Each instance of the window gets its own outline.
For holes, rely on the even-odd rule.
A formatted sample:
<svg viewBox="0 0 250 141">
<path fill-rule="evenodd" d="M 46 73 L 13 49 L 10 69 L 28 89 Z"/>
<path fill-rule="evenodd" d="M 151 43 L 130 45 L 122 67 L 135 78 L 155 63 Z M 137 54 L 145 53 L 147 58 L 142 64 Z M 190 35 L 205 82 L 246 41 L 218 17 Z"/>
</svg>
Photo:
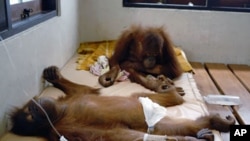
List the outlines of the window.
<svg viewBox="0 0 250 141">
<path fill-rule="evenodd" d="M 57 6 L 58 0 L 0 0 L 0 36 L 4 39 L 5 39 L 11 36 L 42 22 L 53 17 L 57 16 Z"/>
<path fill-rule="evenodd" d="M 246 12 L 250 12 L 250 0 L 123 0 L 123 5 L 126 7 L 145 7 L 164 8 L 168 8 L 187 9 L 208 10 L 227 11 Z"/>
</svg>

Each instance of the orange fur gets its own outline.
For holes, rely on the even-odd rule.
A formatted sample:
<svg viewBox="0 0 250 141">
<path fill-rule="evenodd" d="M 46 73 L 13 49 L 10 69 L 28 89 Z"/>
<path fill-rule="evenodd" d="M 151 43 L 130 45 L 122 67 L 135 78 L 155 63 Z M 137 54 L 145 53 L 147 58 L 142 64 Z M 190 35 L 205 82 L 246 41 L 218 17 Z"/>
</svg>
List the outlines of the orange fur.
<svg viewBox="0 0 250 141">
<path fill-rule="evenodd" d="M 146 78 L 147 75 L 152 75 L 156 77 L 160 75 L 173 79 L 180 76 L 183 72 L 175 54 L 172 43 L 169 37 L 162 27 L 149 27 L 133 26 L 123 32 L 117 41 L 114 53 L 111 57 L 109 61 L 111 70 L 105 74 L 99 77 L 99 83 L 106 87 L 112 85 L 114 82 L 120 69 L 128 71 L 130 73 L 129 77 L 131 81 L 138 83 L 149 89 L 159 92 L 164 91 L 158 88 L 159 85 L 165 85 L 160 82 L 154 82 L 156 84 L 153 88 L 151 84 L 154 80 L 150 80 L 150 84 Z"/>
<path fill-rule="evenodd" d="M 146 123 L 142 107 L 137 97 L 148 97 L 153 101 L 164 106 L 171 106 L 183 103 L 182 97 L 176 92 L 174 88 L 163 94 L 144 94 L 146 93 L 135 94 L 130 97 L 108 96 L 98 96 L 98 89 L 95 89 L 88 86 L 76 84 L 64 78 L 60 73 L 57 67 L 52 66 L 44 70 L 43 77 L 50 82 L 56 87 L 66 92 L 66 97 L 63 97 L 58 100 L 47 98 L 40 98 L 36 100 L 47 112 L 55 127 L 61 135 L 63 135 L 70 141 L 130 141 L 135 140 L 142 141 L 148 127 Z M 197 141 L 206 140 L 213 141 L 213 134 L 207 129 L 204 133 L 204 128 L 214 129 L 225 132 L 229 132 L 229 126 L 235 123 L 233 117 L 227 117 L 227 119 L 223 119 L 217 115 L 209 115 L 193 120 L 181 120 L 168 117 L 164 117 L 155 125 L 155 129 L 151 134 L 164 135 L 175 138 L 181 141 Z M 14 133 L 22 135 L 39 136 L 45 137 L 51 141 L 58 141 L 58 136 L 49 124 L 43 113 L 31 100 L 22 108 L 16 111 L 12 115 L 13 128 L 10 130 Z"/>
</svg>

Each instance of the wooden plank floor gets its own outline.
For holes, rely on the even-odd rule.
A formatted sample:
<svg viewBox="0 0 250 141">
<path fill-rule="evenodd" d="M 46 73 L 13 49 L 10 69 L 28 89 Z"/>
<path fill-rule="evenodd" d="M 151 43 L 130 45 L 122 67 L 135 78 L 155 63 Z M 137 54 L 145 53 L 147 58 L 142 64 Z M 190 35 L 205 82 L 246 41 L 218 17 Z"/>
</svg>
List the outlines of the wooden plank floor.
<svg viewBox="0 0 250 141">
<path fill-rule="evenodd" d="M 229 67 L 231 70 L 238 78 L 247 89 L 250 93 L 250 66 L 246 65 L 229 65 Z"/>
<path fill-rule="evenodd" d="M 224 106 L 207 104 L 208 109 L 210 113 L 219 113 L 223 117 L 229 115 L 233 116 L 237 120 L 237 124 L 250 124 L 250 110 L 249 112 L 250 106 L 250 66 L 246 65 L 236 65 L 232 64 L 228 65 L 215 63 L 206 63 L 204 64 L 196 62 L 190 62 L 195 71 L 194 78 L 196 80 L 197 86 L 201 94 L 205 96 L 209 94 L 221 95 L 230 95 L 239 96 L 242 103 L 238 106 Z M 229 141 L 229 133 L 222 133 L 222 137 L 224 141 Z"/>
<path fill-rule="evenodd" d="M 210 72 L 211 77 L 214 81 L 218 88 L 223 94 L 228 95 L 239 96 L 241 100 L 242 104 L 238 106 L 233 106 L 233 111 L 240 124 L 250 124 L 250 111 L 249 113 L 250 105 L 250 95 L 248 91 L 242 83 L 235 75 L 226 65 L 222 64 L 216 64 L 208 63 L 204 65 L 207 67 L 209 74 Z"/>
<path fill-rule="evenodd" d="M 220 95 L 220 93 L 216 87 L 216 86 L 213 82 L 203 65 L 200 63 L 193 63 L 195 62 L 191 63 L 192 66 L 195 70 L 194 78 L 196 81 L 197 86 L 200 91 L 200 93 L 204 96 L 208 95 L 209 94 L 215 94 Z M 214 105 L 208 104 L 207 107 L 209 112 L 212 113 L 219 113 L 221 117 L 225 117 L 228 115 L 230 115 L 234 117 L 233 113 L 231 111 L 231 107 L 227 106 Z M 221 134 L 223 141 L 229 141 L 229 133 L 221 133 Z"/>
</svg>

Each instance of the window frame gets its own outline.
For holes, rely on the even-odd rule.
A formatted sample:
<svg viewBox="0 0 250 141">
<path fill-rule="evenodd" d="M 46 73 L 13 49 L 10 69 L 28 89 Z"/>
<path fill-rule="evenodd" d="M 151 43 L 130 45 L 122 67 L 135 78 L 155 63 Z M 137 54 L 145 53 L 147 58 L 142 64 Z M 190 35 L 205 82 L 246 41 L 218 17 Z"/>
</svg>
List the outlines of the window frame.
<svg viewBox="0 0 250 141">
<path fill-rule="evenodd" d="M 22 20 L 16 21 L 12 21 L 11 8 L 11 6 L 9 0 L 4 0 L 4 5 L 0 5 L 0 9 L 4 9 L 5 13 L 6 14 L 0 14 L 5 16 L 2 20 L 3 20 L 0 26 L 0 36 L 2 39 L 6 39 L 29 28 L 34 26 L 47 20 L 57 16 L 59 15 L 58 12 L 58 6 L 59 0 L 42 0 L 43 2 L 42 7 L 43 5 L 43 8 L 40 13 L 34 15 L 30 15 L 30 17 L 28 17 Z"/>
<path fill-rule="evenodd" d="M 214 0 L 207 0 L 207 4 L 203 6 L 199 6 L 199 5 L 192 6 L 177 4 L 169 4 L 147 3 L 137 3 L 129 2 L 129 0 L 123 0 L 123 7 L 127 7 L 144 8 L 159 8 L 174 9 L 178 9 L 195 10 L 199 10 L 216 11 L 234 12 L 250 12 L 250 6 L 249 8 L 235 7 L 217 7 L 212 5 L 212 1 Z"/>
</svg>

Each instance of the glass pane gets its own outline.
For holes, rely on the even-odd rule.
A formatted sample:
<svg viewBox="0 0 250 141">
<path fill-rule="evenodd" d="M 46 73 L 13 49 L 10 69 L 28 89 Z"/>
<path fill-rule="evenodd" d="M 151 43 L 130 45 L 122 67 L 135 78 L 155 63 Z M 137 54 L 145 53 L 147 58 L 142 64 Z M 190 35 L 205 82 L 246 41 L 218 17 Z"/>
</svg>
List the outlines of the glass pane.
<svg viewBox="0 0 250 141">
<path fill-rule="evenodd" d="M 1 1 L 0 2 L 0 32 L 5 30 L 6 28 L 7 30 L 7 20 L 6 15 L 5 2 L 3 0 Z"/>
<path fill-rule="evenodd" d="M 213 4 L 215 7 L 232 7 L 245 8 L 249 8 L 250 6 L 250 1 L 248 0 L 216 0 L 218 1 L 214 1 Z"/>
<path fill-rule="evenodd" d="M 18 4 L 11 5 L 11 21 L 15 22 L 16 21 L 23 20 L 30 17 L 31 16 L 41 13 L 42 9 L 42 0 L 22 0 L 22 2 Z"/>
<path fill-rule="evenodd" d="M 205 6 L 206 5 L 206 1 L 208 0 L 166 0 L 166 3 L 169 4 L 179 4 L 183 5 L 196 6 L 196 5 L 199 6 Z"/>
<path fill-rule="evenodd" d="M 30 1 L 33 1 L 31 0 L 10 0 L 10 5 L 19 4 L 17 3 L 22 3 Z"/>
<path fill-rule="evenodd" d="M 10 3 L 11 5 L 20 3 L 22 1 L 20 0 L 10 0 Z"/>
<path fill-rule="evenodd" d="M 31 1 L 33 0 L 22 0 L 22 2 L 26 2 Z"/>
<path fill-rule="evenodd" d="M 128 0 L 128 2 L 135 3 L 157 3 L 163 1 L 161 0 Z"/>
<path fill-rule="evenodd" d="M 135 3 L 156 3 L 169 4 L 182 5 L 197 6 L 195 5 L 200 6 L 205 6 L 207 2 L 207 0 L 128 0 L 128 2 Z"/>
</svg>

